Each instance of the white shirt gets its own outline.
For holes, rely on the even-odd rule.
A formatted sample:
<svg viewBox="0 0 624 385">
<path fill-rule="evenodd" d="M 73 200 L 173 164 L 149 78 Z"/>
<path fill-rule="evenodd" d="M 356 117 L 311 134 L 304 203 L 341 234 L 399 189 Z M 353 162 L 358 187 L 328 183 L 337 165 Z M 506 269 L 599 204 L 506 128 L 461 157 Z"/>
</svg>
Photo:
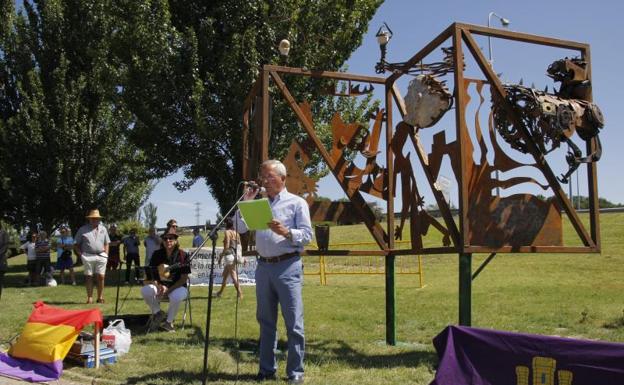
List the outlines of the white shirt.
<svg viewBox="0 0 624 385">
<path fill-rule="evenodd" d="M 20 246 L 20 249 L 22 249 L 26 251 L 27 260 L 36 260 L 36 258 L 35 243 L 29 241 Z"/>
<path fill-rule="evenodd" d="M 264 257 L 272 257 L 281 255 L 286 253 L 297 252 L 301 253 L 304 249 L 304 245 L 308 244 L 312 238 L 312 233 L 311 222 L 308 204 L 304 199 L 296 195 L 289 193 L 285 188 L 272 200 L 268 200 L 273 214 L 273 218 L 279 220 L 285 227 L 289 229 L 292 235 L 292 241 L 286 238 L 273 232 L 271 229 L 256 231 L 256 249 L 259 254 Z M 238 210 L 234 219 L 239 223 L 237 228 L 239 233 L 244 233 L 248 231 L 247 227 Z"/>
</svg>

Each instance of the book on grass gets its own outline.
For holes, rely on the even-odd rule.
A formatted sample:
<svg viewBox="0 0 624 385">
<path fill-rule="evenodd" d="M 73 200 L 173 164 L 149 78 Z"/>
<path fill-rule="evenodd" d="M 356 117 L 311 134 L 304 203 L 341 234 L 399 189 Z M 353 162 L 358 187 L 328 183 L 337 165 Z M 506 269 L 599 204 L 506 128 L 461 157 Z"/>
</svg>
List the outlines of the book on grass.
<svg viewBox="0 0 624 385">
<path fill-rule="evenodd" d="M 254 200 L 242 201 L 238 203 L 239 210 L 249 230 L 263 230 L 268 229 L 268 223 L 273 220 L 272 212 L 267 198 Z"/>
</svg>

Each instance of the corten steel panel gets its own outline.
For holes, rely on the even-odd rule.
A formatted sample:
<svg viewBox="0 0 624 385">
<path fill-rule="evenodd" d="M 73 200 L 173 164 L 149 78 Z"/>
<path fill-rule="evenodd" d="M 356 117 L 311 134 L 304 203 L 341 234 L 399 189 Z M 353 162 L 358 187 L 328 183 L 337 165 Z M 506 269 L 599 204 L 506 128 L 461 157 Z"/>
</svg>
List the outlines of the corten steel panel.
<svg viewBox="0 0 624 385">
<path fill-rule="evenodd" d="M 540 169 L 554 193 L 558 204 L 562 207 L 570 219 L 573 226 L 584 245 L 588 247 L 588 251 L 595 249 L 595 244 L 588 234 L 569 200 L 552 170 L 539 150 L 526 129 L 520 122 L 520 118 L 515 111 L 513 111 L 506 98 L 506 93 L 500 81 L 488 63 L 471 35 L 469 31 L 461 31 L 463 38 L 477 63 L 491 85 L 492 92 L 496 99 L 507 111 L 516 125 L 522 129 L 520 131 L 527 144 L 527 148 L 535 160 L 538 167 Z M 491 245 L 478 245 L 481 246 L 493 246 Z M 463 215 L 467 215 L 466 211 Z"/>
<path fill-rule="evenodd" d="M 310 205 L 311 220 L 314 222 L 333 222 L 346 225 L 358 223 L 360 220 L 355 211 L 351 202 L 313 201 Z"/>
<path fill-rule="evenodd" d="M 388 236 L 380 225 L 376 220 L 372 212 L 359 192 L 359 191 L 350 192 L 345 186 L 344 180 L 340 180 L 336 164 L 315 134 L 313 124 L 309 117 L 305 115 L 301 108 L 295 101 L 277 72 L 272 71 L 271 76 L 293 111 L 294 111 L 309 137 L 312 141 L 323 158 L 339 181 L 345 192 L 362 218 L 377 243 L 381 249 L 387 249 Z"/>
<path fill-rule="evenodd" d="M 587 163 L 587 165 L 589 200 L 590 224 L 590 228 L 591 236 L 598 250 L 601 248 L 600 229 L 599 216 L 600 214 L 597 189 L 597 166 L 596 162 Z M 591 54 L 589 45 L 581 49 L 581 58 L 587 62 L 587 77 L 590 83 L 592 79 L 591 64 Z M 586 144 L 586 150 L 588 154 L 594 152 L 596 148 L 596 138 L 594 138 Z M 593 96 L 591 92 L 588 97 L 589 102 L 593 102 Z"/>
<path fill-rule="evenodd" d="M 467 97 L 463 88 L 457 85 L 463 84 L 463 72 L 464 62 L 461 39 L 461 30 L 454 25 L 452 35 L 453 39 L 454 61 L 455 106 L 456 130 L 456 146 L 457 156 L 459 160 L 459 169 L 456 175 L 458 184 L 459 196 L 459 217 L 460 239 L 460 246 L 464 248 L 469 245 L 466 237 L 469 230 L 469 225 L 467 215 L 468 202 L 469 196 L 467 178 L 470 172 L 467 168 L 466 158 L 472 156 L 466 152 L 466 143 L 469 139 L 464 119 L 465 115 L 465 105 L 464 101 Z"/>
<path fill-rule="evenodd" d="M 479 120 L 479 112 L 485 101 L 482 92 L 485 81 L 464 80 L 463 94 L 468 95 L 468 88 L 474 84 L 480 103 L 476 110 L 473 129 L 479 149 L 480 158 L 477 164 L 472 156 L 464 158 L 470 172 L 467 183 L 469 190 L 470 204 L 467 208 L 467 216 L 469 223 L 469 231 L 466 237 L 468 245 L 485 245 L 491 247 L 499 247 L 509 245 L 516 248 L 527 245 L 542 246 L 563 246 L 561 214 L 552 198 L 545 202 L 530 194 L 517 194 L 506 197 L 493 196 L 491 192 L 497 187 L 508 188 L 521 183 L 539 183 L 532 178 L 524 177 L 516 177 L 500 182 L 490 177 L 495 170 L 506 171 L 525 166 L 509 158 L 499 145 L 490 118 L 487 131 L 495 154 L 493 166 L 487 162 L 488 151 Z M 466 152 L 472 155 L 475 151 L 472 141 L 468 140 L 466 144 Z M 468 104 L 469 98 L 465 98 L 463 103 Z"/>
<path fill-rule="evenodd" d="M 597 195 L 596 163 L 588 164 L 588 187 L 590 199 L 590 233 L 586 230 L 547 162 L 525 127 L 520 130 L 536 163 L 528 166 L 540 169 L 547 181 L 547 186 L 556 194 L 552 202 L 542 202 L 530 194 L 519 194 L 502 198 L 492 196 L 491 191 L 497 187 L 508 188 L 520 183 L 538 183 L 530 177 L 518 177 L 503 181 L 493 180 L 490 176 L 493 170 L 507 171 L 521 167 L 498 146 L 492 123 L 480 124 L 476 116 L 474 127 L 467 124 L 466 108 L 469 101 L 469 87 L 475 87 L 483 106 L 482 88 L 488 86 L 495 102 L 510 111 L 504 88 L 470 33 L 534 44 L 578 50 L 591 68 L 588 45 L 580 43 L 459 23 L 454 23 L 386 78 L 266 65 L 258 82 L 260 89 L 254 88 L 250 94 L 259 96 L 256 102 L 251 95 L 245 103 L 244 128 L 244 145 L 262 147 L 257 150 L 247 149 L 244 168 L 246 175 L 252 174 L 253 157 L 261 157 L 255 163 L 268 157 L 269 81 L 273 80 L 308 134 L 308 143 L 293 144 L 285 161 L 289 169 L 289 188 L 305 196 L 311 203 L 316 193 L 315 182 L 306 178 L 303 172 L 310 151 L 316 151 L 322 156 L 381 249 L 378 255 L 398 255 L 414 253 L 535 252 L 598 252 L 600 248 Z M 444 130 L 434 133 L 430 154 L 424 150 L 418 129 L 401 122 L 393 124 L 391 102 L 395 102 L 402 117 L 406 112 L 406 106 L 394 82 L 450 38 L 453 42 L 454 89 L 456 141 L 447 142 Z M 350 87 L 357 95 L 360 89 L 352 87 L 350 81 L 385 85 L 385 106 L 374 118 L 372 130 L 345 122 L 337 115 L 332 122 L 333 143 L 328 152 L 315 134 L 311 109 L 306 101 L 296 101 L 279 75 L 304 76 L 349 81 Z M 385 233 L 360 193 L 365 192 L 387 200 L 388 210 L 393 208 L 394 191 L 397 187 L 402 190 L 403 210 L 400 224 L 394 228 L 393 218 L 387 221 L 391 232 Z M 448 157 L 459 188 L 459 227 L 455 222 L 441 192 L 434 186 L 444 157 Z M 585 246 L 573 247 L 562 246 L 560 207 L 564 211 Z M 441 224 L 424 210 L 419 189 L 426 186 L 431 190 L 444 220 Z M 468 49 L 486 79 L 464 78 L 463 43 Z M 393 250 L 391 238 L 399 237 L 407 219 L 411 220 L 412 246 L 410 250 Z M 430 226 L 443 233 L 444 246 L 423 248 L 422 237 Z M 386 126 L 386 167 L 379 166 L 376 161 L 381 152 L 379 139 L 384 122 Z M 344 158 L 346 148 L 357 151 L 367 159 L 363 169 Z M 484 159 L 484 137 L 493 144 L 494 164 L 489 166 Z M 415 156 L 402 154 L 408 137 L 416 150 Z M 419 167 L 425 174 L 426 181 L 415 180 L 414 170 Z M 481 151 L 482 159 L 473 161 L 473 143 Z M 347 250 L 332 251 L 332 255 L 355 255 Z M 254 121 L 250 122 L 252 105 L 257 110 Z M 587 144 L 588 153 L 596 147 L 593 140 Z M 472 128 L 477 139 L 472 143 L 469 133 Z M 520 118 L 510 110 L 512 120 L 517 122 Z M 397 176 L 401 176 L 401 186 L 396 186 Z"/>
</svg>

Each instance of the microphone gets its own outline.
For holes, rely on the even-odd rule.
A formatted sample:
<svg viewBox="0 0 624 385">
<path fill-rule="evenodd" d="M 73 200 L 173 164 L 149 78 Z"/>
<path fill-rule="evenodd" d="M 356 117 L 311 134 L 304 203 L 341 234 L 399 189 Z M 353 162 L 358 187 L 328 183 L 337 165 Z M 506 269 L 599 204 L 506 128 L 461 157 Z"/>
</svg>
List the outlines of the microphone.
<svg viewBox="0 0 624 385">
<path fill-rule="evenodd" d="M 242 184 L 246 187 L 250 187 L 254 189 L 256 189 L 260 186 L 254 181 L 243 181 Z"/>
<path fill-rule="evenodd" d="M 253 181 L 243 181 L 242 183 L 244 187 L 248 187 L 254 190 L 254 191 L 257 190 L 261 193 L 265 193 L 266 191 L 267 190 L 263 187 L 262 187 L 257 183 Z"/>
</svg>

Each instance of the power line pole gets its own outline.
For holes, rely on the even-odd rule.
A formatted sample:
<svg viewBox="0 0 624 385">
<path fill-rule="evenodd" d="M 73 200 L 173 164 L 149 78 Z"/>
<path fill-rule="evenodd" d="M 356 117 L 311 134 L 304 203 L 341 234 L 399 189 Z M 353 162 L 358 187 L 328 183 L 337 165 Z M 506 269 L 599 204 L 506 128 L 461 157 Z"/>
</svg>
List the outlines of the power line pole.
<svg viewBox="0 0 624 385">
<path fill-rule="evenodd" d="M 200 225 L 200 218 L 201 206 L 201 202 L 195 202 L 195 209 L 196 225 Z"/>
</svg>

